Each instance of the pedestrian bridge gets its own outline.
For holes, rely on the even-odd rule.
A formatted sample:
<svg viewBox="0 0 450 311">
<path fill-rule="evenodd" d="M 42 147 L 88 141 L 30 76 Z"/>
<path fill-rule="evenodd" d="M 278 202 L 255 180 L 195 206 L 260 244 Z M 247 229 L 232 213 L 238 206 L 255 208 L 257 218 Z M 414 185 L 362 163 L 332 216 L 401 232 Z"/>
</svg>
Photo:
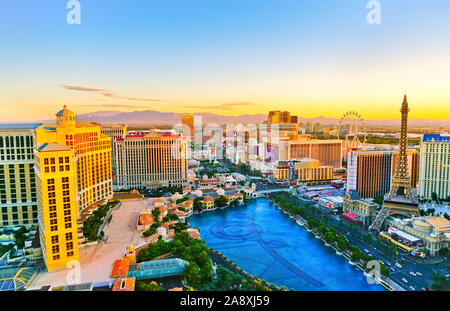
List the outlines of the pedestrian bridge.
<svg viewBox="0 0 450 311">
<path fill-rule="evenodd" d="M 275 193 L 283 191 L 283 192 L 287 192 L 292 193 L 293 190 L 289 188 L 273 188 L 275 189 L 258 190 L 257 193 L 257 197 L 264 197 L 268 195 L 268 194 Z"/>
</svg>

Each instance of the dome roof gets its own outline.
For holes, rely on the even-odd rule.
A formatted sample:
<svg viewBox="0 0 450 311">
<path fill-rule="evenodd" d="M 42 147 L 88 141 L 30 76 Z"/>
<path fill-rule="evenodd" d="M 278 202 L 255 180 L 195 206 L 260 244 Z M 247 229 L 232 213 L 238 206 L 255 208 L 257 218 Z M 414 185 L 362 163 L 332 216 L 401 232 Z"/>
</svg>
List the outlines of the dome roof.
<svg viewBox="0 0 450 311">
<path fill-rule="evenodd" d="M 74 115 L 74 114 L 71 110 L 67 109 L 67 107 L 68 106 L 64 105 L 62 110 L 58 111 L 56 115 L 58 116 L 69 115 Z"/>
</svg>

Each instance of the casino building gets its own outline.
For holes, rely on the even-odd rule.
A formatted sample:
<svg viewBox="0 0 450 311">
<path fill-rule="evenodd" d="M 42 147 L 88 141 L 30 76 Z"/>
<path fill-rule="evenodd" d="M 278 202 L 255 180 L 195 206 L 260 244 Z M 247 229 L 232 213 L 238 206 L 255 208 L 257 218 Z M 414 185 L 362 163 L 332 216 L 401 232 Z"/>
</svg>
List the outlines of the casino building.
<svg viewBox="0 0 450 311">
<path fill-rule="evenodd" d="M 39 231 L 42 250 L 48 272 L 64 268 L 72 261 L 78 261 L 78 231 L 77 220 L 82 210 L 97 202 L 112 199 L 111 144 L 111 138 L 101 133 L 101 127 L 93 123 L 80 123 L 75 121 L 75 114 L 65 107 L 56 114 L 56 123 L 43 123 L 36 129 L 35 170 L 36 179 Z"/>
<path fill-rule="evenodd" d="M 115 140 L 115 155 L 117 166 L 117 190 L 132 189 L 151 188 L 165 186 L 182 186 L 187 184 L 187 170 L 188 166 L 186 153 L 187 149 L 187 138 L 180 134 L 176 134 L 170 131 L 154 130 L 143 132 L 131 132 L 123 138 Z"/>
<path fill-rule="evenodd" d="M 34 130 L 40 124 L 6 124 L 0 126 L 0 227 L 14 227 L 23 225 L 27 227 L 37 224 L 38 219 L 36 183 L 34 171 L 34 159 L 35 137 Z"/>
</svg>

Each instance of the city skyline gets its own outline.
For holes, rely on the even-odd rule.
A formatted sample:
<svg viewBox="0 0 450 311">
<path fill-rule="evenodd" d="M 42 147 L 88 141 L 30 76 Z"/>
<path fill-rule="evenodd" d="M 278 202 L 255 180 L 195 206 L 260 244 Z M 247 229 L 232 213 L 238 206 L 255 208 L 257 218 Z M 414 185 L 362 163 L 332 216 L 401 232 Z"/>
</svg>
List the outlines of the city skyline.
<svg viewBox="0 0 450 311">
<path fill-rule="evenodd" d="M 418 1 L 382 2 L 382 18 L 380 26 L 366 23 L 367 1 L 362 0 L 344 4 L 331 1 L 311 2 L 282 1 L 275 6 L 269 1 L 248 1 L 231 5 L 219 1 L 126 3 L 127 5 L 102 1 L 81 3 L 81 25 L 67 25 L 65 3 L 58 5 L 45 1 L 31 3 L 3 2 L 0 16 L 1 34 L 8 46 L 0 52 L 4 64 L 0 70 L 3 90 L 0 94 L 0 122 L 47 120 L 53 117 L 53 107 L 66 104 L 79 114 L 106 110 L 135 111 L 151 109 L 166 112 L 208 112 L 226 115 L 238 115 L 282 109 L 304 118 L 321 117 L 339 117 L 343 111 L 357 110 L 368 119 L 396 119 L 398 93 L 406 91 L 411 99 L 411 118 L 450 119 L 447 107 L 450 99 L 447 93 L 450 45 L 447 41 L 450 29 L 445 10 L 450 4 L 444 1 L 432 7 Z M 30 116 L 21 114 L 26 109 Z"/>
</svg>

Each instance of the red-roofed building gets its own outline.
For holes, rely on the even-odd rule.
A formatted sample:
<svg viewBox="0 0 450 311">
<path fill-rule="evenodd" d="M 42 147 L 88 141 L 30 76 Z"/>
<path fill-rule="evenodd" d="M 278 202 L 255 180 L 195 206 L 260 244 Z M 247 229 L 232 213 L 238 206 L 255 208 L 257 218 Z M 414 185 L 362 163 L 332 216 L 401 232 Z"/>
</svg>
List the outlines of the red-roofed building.
<svg viewBox="0 0 450 311">
<path fill-rule="evenodd" d="M 199 180 L 199 189 L 203 189 L 217 187 L 219 185 L 220 181 L 217 179 L 211 179 L 207 180 Z"/>
<path fill-rule="evenodd" d="M 189 229 L 183 230 L 183 231 L 188 233 L 190 237 L 196 239 L 200 239 L 200 234 L 198 229 L 191 228 L 187 228 Z"/>
<path fill-rule="evenodd" d="M 148 230 L 153 223 L 155 223 L 155 221 L 154 216 L 150 213 L 143 213 L 139 216 L 138 220 L 137 229 L 140 230 Z"/>
<path fill-rule="evenodd" d="M 113 269 L 111 275 L 112 278 L 122 277 L 126 277 L 128 274 L 130 260 L 126 258 L 122 259 L 119 259 L 115 261 L 113 265 Z"/>
<path fill-rule="evenodd" d="M 112 291 L 134 291 L 135 287 L 135 284 L 136 278 L 134 277 L 130 278 L 120 278 L 115 280 L 112 289 Z"/>
</svg>

